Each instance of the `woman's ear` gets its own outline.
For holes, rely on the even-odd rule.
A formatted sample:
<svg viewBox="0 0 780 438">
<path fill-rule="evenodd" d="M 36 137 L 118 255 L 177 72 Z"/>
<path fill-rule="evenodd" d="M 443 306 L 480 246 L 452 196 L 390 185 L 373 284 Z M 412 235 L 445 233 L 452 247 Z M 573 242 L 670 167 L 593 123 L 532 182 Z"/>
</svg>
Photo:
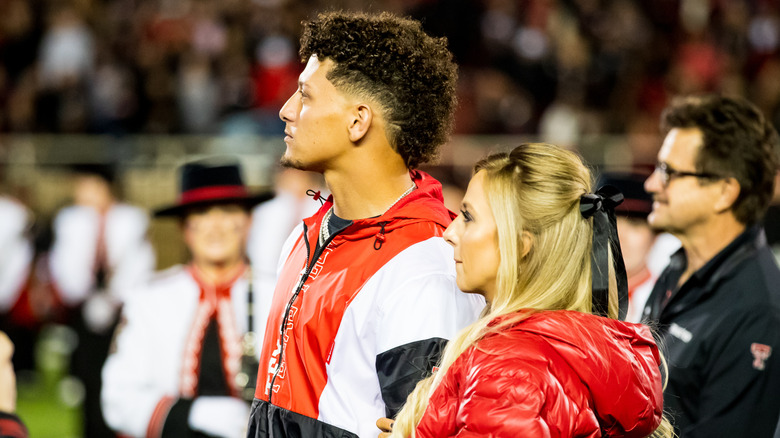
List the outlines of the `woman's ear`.
<svg viewBox="0 0 780 438">
<path fill-rule="evenodd" d="M 364 103 L 361 103 L 356 105 L 353 111 L 349 127 L 348 126 L 349 137 L 352 142 L 357 142 L 365 136 L 371 126 L 373 119 L 373 111 L 370 106 Z"/>
<path fill-rule="evenodd" d="M 533 242 L 533 237 L 530 232 L 524 230 L 521 235 L 522 245 L 522 252 L 520 256 L 522 259 L 530 252 L 533 246 L 534 240 Z"/>
</svg>

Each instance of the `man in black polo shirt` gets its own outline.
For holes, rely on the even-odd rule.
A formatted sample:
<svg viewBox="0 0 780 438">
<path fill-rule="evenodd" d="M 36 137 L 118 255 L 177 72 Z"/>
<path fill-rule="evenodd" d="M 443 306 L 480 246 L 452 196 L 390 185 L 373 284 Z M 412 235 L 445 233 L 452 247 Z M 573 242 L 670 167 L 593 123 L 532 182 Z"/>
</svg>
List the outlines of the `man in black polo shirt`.
<svg viewBox="0 0 780 438">
<path fill-rule="evenodd" d="M 652 227 L 674 234 L 682 243 L 682 248 L 675 254 L 655 285 L 644 312 L 644 319 L 658 324 L 658 335 L 669 365 L 664 407 L 671 415 L 681 437 L 747 436 L 758 437 L 772 436 L 780 413 L 780 301 L 780 271 L 767 244 L 761 221 L 772 196 L 777 168 L 778 135 L 774 128 L 752 104 L 740 99 L 706 96 L 675 101 L 662 115 L 662 126 L 668 132 L 659 153 L 656 171 L 645 181 L 645 188 L 654 197 L 653 210 L 648 219 Z"/>
</svg>

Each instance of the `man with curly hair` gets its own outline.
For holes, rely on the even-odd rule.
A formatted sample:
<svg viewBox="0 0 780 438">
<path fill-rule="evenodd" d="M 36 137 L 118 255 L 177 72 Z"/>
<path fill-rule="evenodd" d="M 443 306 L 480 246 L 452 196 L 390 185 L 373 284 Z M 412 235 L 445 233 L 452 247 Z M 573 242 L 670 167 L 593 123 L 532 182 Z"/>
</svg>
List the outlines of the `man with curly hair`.
<svg viewBox="0 0 780 438">
<path fill-rule="evenodd" d="M 384 13 L 373 15 L 335 12 L 321 15 L 304 25 L 300 54 L 306 64 L 297 89 L 279 112 L 286 125 L 284 165 L 323 174 L 332 195 L 319 210 L 292 233 L 281 256 L 279 276 L 267 323 L 248 437 L 377 436 L 375 422 L 379 417 L 393 417 L 417 382 L 431 373 L 446 340 L 477 317 L 485 302 L 479 296 L 462 294 L 456 287 L 453 254 L 441 235 L 453 217 L 443 204 L 441 184 L 415 167 L 433 158 L 450 133 L 454 111 L 457 70 L 444 40 L 427 36 L 418 22 Z"/>
</svg>

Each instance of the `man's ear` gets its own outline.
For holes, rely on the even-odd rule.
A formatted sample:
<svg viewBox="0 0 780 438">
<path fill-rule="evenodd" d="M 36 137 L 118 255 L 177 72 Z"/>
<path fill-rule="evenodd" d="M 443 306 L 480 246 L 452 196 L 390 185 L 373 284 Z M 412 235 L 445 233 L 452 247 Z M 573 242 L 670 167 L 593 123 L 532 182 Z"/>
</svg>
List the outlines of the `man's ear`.
<svg viewBox="0 0 780 438">
<path fill-rule="evenodd" d="M 363 138 L 364 138 L 372 123 L 373 119 L 373 111 L 370 106 L 364 103 L 359 103 L 354 108 L 348 129 L 349 137 L 352 142 L 357 142 Z"/>
<path fill-rule="evenodd" d="M 720 213 L 731 209 L 738 198 L 741 190 L 741 187 L 736 178 L 731 177 L 721 180 L 721 189 L 720 194 L 714 206 L 717 212 Z"/>
</svg>

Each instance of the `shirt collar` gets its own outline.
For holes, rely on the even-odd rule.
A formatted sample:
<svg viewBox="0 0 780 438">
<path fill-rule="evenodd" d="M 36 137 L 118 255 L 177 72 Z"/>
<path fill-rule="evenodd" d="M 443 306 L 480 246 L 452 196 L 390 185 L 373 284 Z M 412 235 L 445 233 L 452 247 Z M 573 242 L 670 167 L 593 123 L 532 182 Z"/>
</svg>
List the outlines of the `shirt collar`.
<svg viewBox="0 0 780 438">
<path fill-rule="evenodd" d="M 709 290 L 722 278 L 733 270 L 739 262 L 759 248 L 767 245 L 765 233 L 760 225 L 752 225 L 747 228 L 723 249 L 694 273 L 686 283 L 692 282 Z M 669 268 L 681 274 L 687 265 L 687 257 L 683 248 L 672 255 Z"/>
</svg>

